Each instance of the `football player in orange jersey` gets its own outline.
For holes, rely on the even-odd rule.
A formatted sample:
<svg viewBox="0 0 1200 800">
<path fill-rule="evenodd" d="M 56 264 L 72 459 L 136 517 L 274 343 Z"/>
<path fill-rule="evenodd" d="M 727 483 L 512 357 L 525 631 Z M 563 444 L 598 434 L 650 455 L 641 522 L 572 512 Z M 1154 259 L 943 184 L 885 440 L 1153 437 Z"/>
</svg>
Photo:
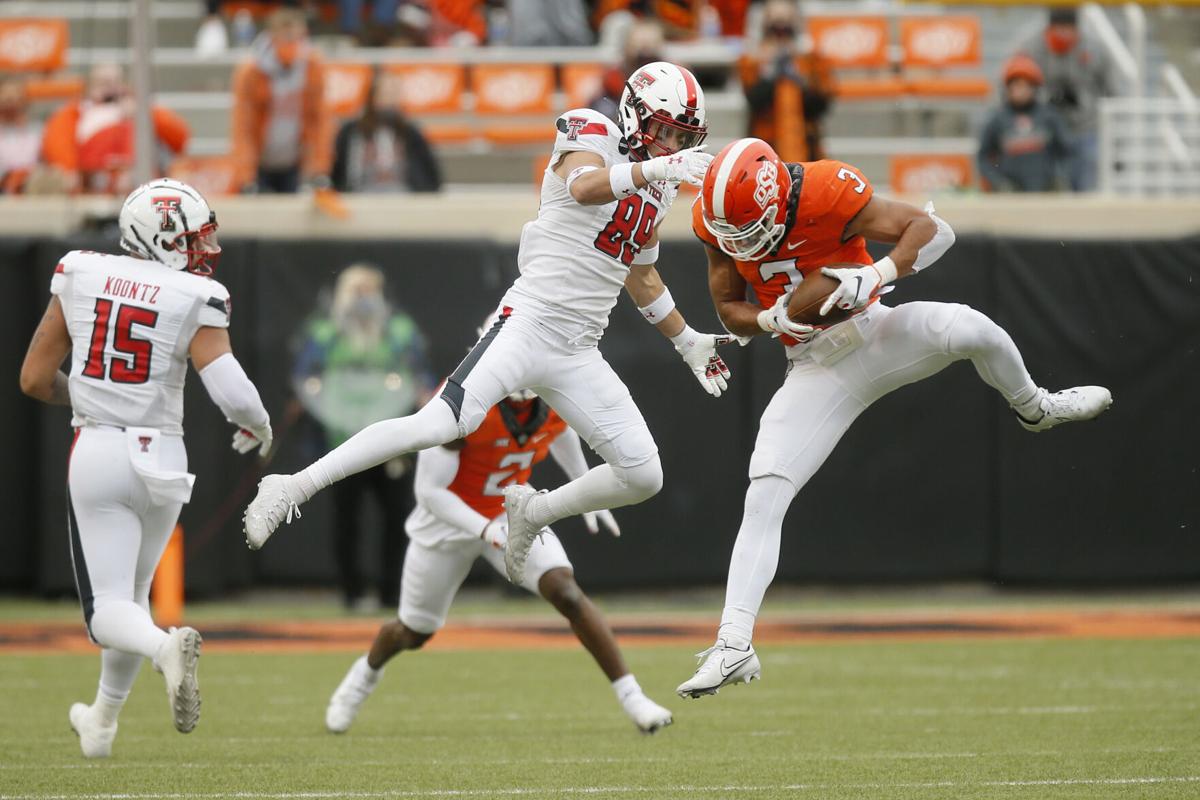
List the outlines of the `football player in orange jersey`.
<svg viewBox="0 0 1200 800">
<path fill-rule="evenodd" d="M 761 667 L 751 643 L 755 618 L 777 567 L 783 518 L 794 496 L 818 469 L 856 417 L 872 403 L 901 386 L 929 377 L 957 360 L 971 359 L 980 377 L 1003 396 L 1027 430 L 1042 431 L 1064 422 L 1090 419 L 1110 407 L 1111 395 L 1104 387 L 1086 386 L 1050 393 L 1033 382 L 1011 337 L 986 316 L 962 304 L 913 302 L 890 308 L 877 301 L 893 281 L 931 266 L 955 241 L 949 225 L 932 211 L 876 196 L 869 182 L 856 167 L 834 160 L 784 164 L 770 146 L 758 139 L 741 139 L 724 148 L 711 165 L 693 210 L 693 230 L 706 246 L 711 296 L 726 330 L 742 338 L 766 333 L 780 338 L 790 363 L 784 382 L 765 409 L 751 461 L 744 514 L 732 555 L 725 606 L 715 645 L 701 654 L 701 666 L 676 691 L 691 698 L 715 693 L 721 685 L 760 678 Z M 789 320 L 788 299 L 800 282 L 817 270 L 840 282 L 821 307 L 821 315 L 836 307 L 857 313 L 839 324 L 816 328 Z M 874 262 L 866 250 L 866 239 L 894 246 L 887 256 Z M 746 301 L 749 286 L 759 304 Z"/>
<path fill-rule="evenodd" d="M 326 712 L 326 727 L 337 734 L 347 730 L 382 675 L 384 664 L 399 652 L 421 648 L 443 625 L 453 598 L 476 558 L 483 557 L 502 575 L 506 574 L 503 553 L 507 537 L 503 487 L 528 482 L 533 466 L 551 455 L 571 480 L 588 471 L 578 435 L 540 398 L 526 390 L 508 396 L 488 412 L 479 428 L 465 438 L 419 453 L 415 482 L 417 506 L 405 524 L 410 540 L 403 568 L 398 619 L 382 625 L 368 653 L 356 660 L 331 698 Z M 673 722 L 671 712 L 648 699 L 629 670 L 607 621 L 574 580 L 572 566 L 557 537 L 548 529 L 532 544 L 521 586 L 549 601 L 564 617 L 610 681 L 623 709 L 642 732 L 651 733 Z M 590 531 L 597 533 L 600 523 L 616 537 L 620 532 L 612 513 L 606 510 L 582 515 Z"/>
</svg>

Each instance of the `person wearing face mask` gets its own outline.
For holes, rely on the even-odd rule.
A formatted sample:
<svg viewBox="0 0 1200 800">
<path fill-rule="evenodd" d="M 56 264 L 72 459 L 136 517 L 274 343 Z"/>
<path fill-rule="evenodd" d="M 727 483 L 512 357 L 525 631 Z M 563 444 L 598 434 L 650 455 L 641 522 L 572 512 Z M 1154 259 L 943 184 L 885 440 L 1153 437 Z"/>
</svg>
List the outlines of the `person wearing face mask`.
<svg viewBox="0 0 1200 800">
<path fill-rule="evenodd" d="M 1043 83 L 1043 75 L 1037 64 L 1027 56 L 1019 55 L 1008 60 L 1004 70 L 1004 103 L 993 111 L 983 130 L 977 156 L 978 167 L 988 189 L 995 191 L 1034 192 L 1054 191 L 1062 182 L 1060 177 L 1066 170 L 1071 154 L 1072 146 L 1067 128 L 1055 109 L 1038 99 L 1038 92 Z"/>
<path fill-rule="evenodd" d="M 329 313 L 312 318 L 304 330 L 293 374 L 294 390 L 301 404 L 323 429 L 325 446 L 336 447 L 373 422 L 414 412 L 431 397 L 436 384 L 428 367 L 424 337 L 410 316 L 389 306 L 384 294 L 384 274 L 366 263 L 346 267 L 338 276 Z M 335 513 L 335 553 L 342 599 L 348 609 L 365 606 L 365 583 L 359 563 L 363 507 L 368 495 L 374 495 L 383 523 L 378 577 L 379 601 L 383 607 L 397 604 L 403 551 L 403 525 L 413 506 L 411 461 L 399 457 L 338 483 L 332 494 Z"/>
<path fill-rule="evenodd" d="M 303 185 L 319 188 L 328 187 L 332 145 L 332 120 L 324 101 L 325 71 L 320 57 L 308 41 L 307 25 L 302 11 L 291 8 L 279 8 L 268 18 L 266 30 L 252 44 L 250 58 L 238 67 L 233 78 L 233 106 L 231 118 L 232 155 L 238 171 L 238 182 L 246 192 L 295 193 Z"/>
<path fill-rule="evenodd" d="M 663 60 L 664 32 L 659 22 L 651 18 L 634 19 L 628 28 L 622 50 L 623 54 L 621 63 L 608 68 L 602 76 L 600 93 L 587 105 L 620 124 L 619 101 L 625 89 L 626 79 L 642 65 Z"/>
<path fill-rule="evenodd" d="M 800 47 L 801 18 L 798 5 L 790 0 L 770 0 L 764 5 L 762 39 L 757 51 L 743 55 L 739 61 L 739 73 L 750 110 L 749 136 L 771 143 L 784 161 L 799 162 L 825 158 L 822 139 L 822 121 L 831 107 L 834 91 L 831 69 L 827 61 L 810 48 Z"/>
<path fill-rule="evenodd" d="M 23 81 L 15 77 L 0 78 L 0 194 L 6 194 L 20 192 L 33 169 L 37 166 L 41 142 L 41 128 L 35 123 L 30 121 L 28 115 L 28 100 Z"/>
<path fill-rule="evenodd" d="M 1070 185 L 1076 191 L 1090 191 L 1095 189 L 1097 177 L 1098 139 L 1098 106 L 1100 98 L 1116 94 L 1115 78 L 1110 62 L 1102 48 L 1094 46 L 1079 29 L 1076 8 L 1051 8 L 1047 25 L 1019 48 L 1018 53 L 1028 56 L 1038 65 L 1044 76 L 1047 101 L 1058 113 L 1066 124 L 1076 143 L 1069 167 Z"/>
<path fill-rule="evenodd" d="M 134 163 L 134 101 L 121 67 L 112 63 L 95 64 L 90 72 L 85 97 L 61 108 L 47 120 L 42 141 L 42 158 L 45 163 L 61 172 L 67 189 L 97 194 L 126 193 L 132 189 L 131 170 Z M 181 117 L 163 107 L 153 106 L 151 115 L 158 146 L 156 153 L 156 172 L 164 172 L 170 159 L 184 151 L 189 135 L 188 126 Z"/>
</svg>

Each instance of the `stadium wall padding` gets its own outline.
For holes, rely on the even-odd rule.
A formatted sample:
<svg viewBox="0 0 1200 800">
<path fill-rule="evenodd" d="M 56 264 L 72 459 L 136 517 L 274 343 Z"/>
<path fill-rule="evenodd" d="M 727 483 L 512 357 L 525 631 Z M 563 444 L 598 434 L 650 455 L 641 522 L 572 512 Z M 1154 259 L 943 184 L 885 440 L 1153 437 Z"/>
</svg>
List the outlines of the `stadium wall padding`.
<svg viewBox="0 0 1200 800">
<path fill-rule="evenodd" d="M 920 299 L 964 302 L 992 316 L 1012 334 L 1036 380 L 1053 388 L 1096 382 L 1113 388 L 1116 404 L 1101 420 L 1032 436 L 1020 429 L 1005 405 L 964 362 L 886 397 L 865 412 L 793 505 L 785 526 L 778 580 L 804 582 L 958 580 L 1079 584 L 1197 580 L 1200 574 L 1200 429 L 1194 418 L 1200 388 L 1200 241 L 1067 242 L 964 236 L 934 269 L 899 283 L 888 304 Z M 778 345 L 763 339 L 725 352 L 734 375 L 730 393 L 717 400 L 704 395 L 667 344 L 622 299 L 601 348 L 631 389 L 659 443 L 667 482 L 661 494 L 647 503 L 618 511 L 623 537 L 589 536 L 577 519 L 556 524 L 584 585 L 590 587 L 663 586 L 722 582 L 738 525 L 758 416 L 782 378 L 786 362 Z M 515 247 L 467 239 L 454 241 L 226 241 L 218 276 L 233 293 L 233 345 L 272 413 L 279 444 L 269 471 L 293 471 L 324 451 L 318 430 L 291 399 L 292 338 L 342 267 L 365 260 L 386 270 L 389 297 L 412 314 L 426 333 L 437 373 L 448 374 L 474 340 L 476 327 L 516 275 Z M 73 248 L 112 249 L 109 239 L 96 236 L 68 240 L 0 239 L 0 265 L 13 302 L 2 323 L 8 341 L 0 365 L 6 374 L 0 474 L 7 500 L 0 546 L 0 590 L 67 593 L 72 586 L 64 523 L 66 457 L 70 436 L 68 412 L 39 406 L 19 394 L 16 377 L 27 341 L 46 302 L 49 277 L 61 253 Z M 191 470 L 199 476 L 192 502 L 184 509 L 188 591 L 195 597 L 260 584 L 332 584 L 334 579 L 328 493 L 305 507 L 302 521 L 282 530 L 259 554 L 246 550 L 239 519 L 258 477 L 254 461 L 234 455 L 228 446 L 231 430 L 193 375 L 188 384 L 186 425 Z M 688 321 L 699 329 L 716 329 L 698 243 L 664 242 L 660 267 Z M 534 483 L 556 485 L 562 478 L 552 465 L 538 468 Z"/>
</svg>

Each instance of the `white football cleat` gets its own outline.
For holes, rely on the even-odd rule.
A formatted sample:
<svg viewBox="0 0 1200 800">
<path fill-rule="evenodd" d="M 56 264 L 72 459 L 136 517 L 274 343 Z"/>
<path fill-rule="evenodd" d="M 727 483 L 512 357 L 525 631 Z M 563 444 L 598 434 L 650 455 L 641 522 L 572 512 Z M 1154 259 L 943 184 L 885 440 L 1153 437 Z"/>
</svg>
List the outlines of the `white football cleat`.
<svg viewBox="0 0 1200 800">
<path fill-rule="evenodd" d="M 174 725 L 177 731 L 187 734 L 194 729 L 199 720 L 201 700 L 197 676 L 197 671 L 202 641 L 199 633 L 191 627 L 170 628 L 168 640 L 164 642 L 154 660 L 154 668 L 164 676 Z"/>
<path fill-rule="evenodd" d="M 1090 420 L 1109 408 L 1112 404 L 1112 397 L 1109 389 L 1098 386 L 1082 386 L 1051 393 L 1043 389 L 1038 389 L 1041 396 L 1038 403 L 1041 415 L 1037 420 L 1029 420 L 1019 414 L 1017 416 L 1020 423 L 1027 431 L 1036 432 L 1044 431 L 1063 423 Z"/>
<path fill-rule="evenodd" d="M 69 724 L 78 737 L 83 755 L 87 758 L 107 758 L 111 756 L 112 746 L 118 727 L 115 722 L 111 727 L 103 727 L 95 717 L 90 706 L 80 703 L 73 703 L 69 710 Z"/>
<path fill-rule="evenodd" d="M 643 693 L 639 692 L 625 700 L 622 704 L 623 709 L 642 733 L 651 734 L 673 723 L 673 717 L 670 711 L 654 702 Z"/>
<path fill-rule="evenodd" d="M 761 665 L 752 645 L 748 643 L 745 649 L 739 649 L 728 647 L 723 639 L 718 639 L 714 646 L 696 655 L 702 661 L 693 676 L 678 687 L 676 691 L 682 697 L 697 698 L 706 695 L 715 695 L 723 685 L 736 683 L 749 683 L 753 680 L 761 678 Z"/>
<path fill-rule="evenodd" d="M 257 494 L 247 507 L 243 517 L 244 532 L 248 546 L 254 550 L 260 549 L 270 536 L 283 524 L 292 522 L 293 517 L 300 519 L 299 504 L 293 500 L 286 488 L 287 475 L 267 475 L 259 482 Z"/>
<path fill-rule="evenodd" d="M 382 670 L 372 680 L 366 662 L 366 656 L 361 656 L 351 667 L 331 697 L 325 714 L 326 728 L 333 733 L 345 733 L 353 723 L 361 706 L 374 690 Z"/>
<path fill-rule="evenodd" d="M 526 485 L 511 485 L 503 488 L 504 502 L 508 526 L 508 535 L 504 555 L 507 578 L 514 584 L 520 585 L 524 579 L 526 561 L 534 540 L 540 537 L 543 529 L 534 527 L 527 519 L 525 512 L 531 498 L 539 492 Z"/>
</svg>

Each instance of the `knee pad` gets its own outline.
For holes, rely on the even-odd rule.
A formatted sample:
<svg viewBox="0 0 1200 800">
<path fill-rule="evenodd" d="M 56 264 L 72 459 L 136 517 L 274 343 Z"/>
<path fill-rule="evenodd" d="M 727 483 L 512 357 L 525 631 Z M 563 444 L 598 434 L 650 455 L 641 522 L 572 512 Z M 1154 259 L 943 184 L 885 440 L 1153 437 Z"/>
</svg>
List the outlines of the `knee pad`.
<svg viewBox="0 0 1200 800">
<path fill-rule="evenodd" d="M 663 485 L 663 474 L 660 457 L 656 454 L 645 462 L 631 467 L 614 467 L 623 485 L 639 498 L 630 502 L 640 502 L 653 496 L 659 492 Z"/>
<path fill-rule="evenodd" d="M 947 350 L 952 354 L 968 357 L 994 348 L 1003 344 L 1007 337 L 1006 332 L 986 315 L 968 306 L 958 305 L 957 313 L 950 326 L 947 336 Z"/>
</svg>

